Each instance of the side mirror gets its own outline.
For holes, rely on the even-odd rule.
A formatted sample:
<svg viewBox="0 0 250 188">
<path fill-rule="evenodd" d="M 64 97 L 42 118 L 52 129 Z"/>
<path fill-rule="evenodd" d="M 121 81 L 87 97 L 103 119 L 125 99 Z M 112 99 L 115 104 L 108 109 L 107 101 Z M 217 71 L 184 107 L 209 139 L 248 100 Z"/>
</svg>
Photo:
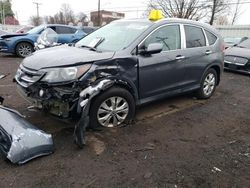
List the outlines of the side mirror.
<svg viewBox="0 0 250 188">
<path fill-rule="evenodd" d="M 152 43 L 148 45 L 147 49 L 143 49 L 139 50 L 139 53 L 144 55 L 147 54 L 153 54 L 160 53 L 163 49 L 163 44 L 159 43 Z"/>
</svg>

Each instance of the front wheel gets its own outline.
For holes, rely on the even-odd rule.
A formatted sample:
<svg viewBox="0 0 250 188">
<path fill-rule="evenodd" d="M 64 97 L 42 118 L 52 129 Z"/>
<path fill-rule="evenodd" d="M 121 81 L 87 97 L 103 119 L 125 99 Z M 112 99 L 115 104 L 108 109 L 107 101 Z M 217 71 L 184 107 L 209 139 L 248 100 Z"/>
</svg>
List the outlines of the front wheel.
<svg viewBox="0 0 250 188">
<path fill-rule="evenodd" d="M 108 127 L 116 127 L 122 124 L 123 123 L 129 123 L 130 120 L 134 117 L 135 111 L 135 102 L 133 97 L 130 93 L 130 92 L 125 89 L 117 87 L 113 87 L 97 96 L 91 105 L 90 110 L 90 127 L 95 127 L 99 126 Z"/>
<path fill-rule="evenodd" d="M 17 43 L 16 50 L 16 55 L 20 57 L 24 58 L 30 55 L 31 55 L 34 50 L 33 45 L 27 42 L 22 42 L 18 44 Z"/>
<path fill-rule="evenodd" d="M 201 82 L 201 86 L 199 90 L 198 90 L 196 94 L 199 99 L 206 99 L 210 98 L 213 94 L 216 88 L 217 82 L 217 72 L 213 69 L 209 69 L 204 75 L 202 80 Z"/>
</svg>

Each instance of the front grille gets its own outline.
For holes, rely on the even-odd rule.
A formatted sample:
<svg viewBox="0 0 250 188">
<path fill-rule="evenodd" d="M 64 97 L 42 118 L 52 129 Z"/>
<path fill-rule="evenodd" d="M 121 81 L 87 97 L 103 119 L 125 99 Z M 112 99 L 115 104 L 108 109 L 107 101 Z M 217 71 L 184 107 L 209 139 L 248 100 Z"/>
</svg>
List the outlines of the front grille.
<svg viewBox="0 0 250 188">
<path fill-rule="evenodd" d="M 0 41 L 0 46 L 6 46 L 5 43 Z"/>
<path fill-rule="evenodd" d="M 229 55 L 225 56 L 225 61 L 229 62 L 230 63 L 242 66 L 244 66 L 248 63 L 248 59 L 246 58 L 234 56 L 230 56 Z"/>
<path fill-rule="evenodd" d="M 7 49 L 8 48 L 5 42 L 1 42 L 0 40 L 0 49 Z"/>
<path fill-rule="evenodd" d="M 41 72 L 28 69 L 21 65 L 20 65 L 19 69 L 17 71 L 15 78 L 18 83 L 19 84 L 24 87 L 28 87 L 36 82 L 41 79 L 44 73 L 41 73 Z"/>
</svg>

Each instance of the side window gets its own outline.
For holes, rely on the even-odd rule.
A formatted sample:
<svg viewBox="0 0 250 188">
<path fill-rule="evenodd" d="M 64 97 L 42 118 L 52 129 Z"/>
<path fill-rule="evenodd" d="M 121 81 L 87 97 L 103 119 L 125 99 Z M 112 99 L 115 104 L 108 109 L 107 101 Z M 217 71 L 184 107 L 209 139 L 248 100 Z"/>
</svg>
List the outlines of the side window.
<svg viewBox="0 0 250 188">
<path fill-rule="evenodd" d="M 56 32 L 56 28 L 57 27 L 53 26 L 48 27 L 50 28 Z"/>
<path fill-rule="evenodd" d="M 184 28 L 185 28 L 186 40 L 186 48 L 190 48 L 206 46 L 205 35 L 204 37 L 203 31 L 202 29 L 197 27 L 191 26 L 189 26 L 185 25 Z"/>
<path fill-rule="evenodd" d="M 146 39 L 144 43 L 144 47 L 147 48 L 149 44 L 154 43 L 162 43 L 163 45 L 163 51 L 166 51 L 180 49 L 181 47 L 181 39 L 179 25 L 169 25 L 160 28 L 153 33 Z"/>
<path fill-rule="evenodd" d="M 59 26 L 57 26 L 56 31 L 58 34 L 74 34 L 76 31 L 76 29 L 67 27 Z"/>
<path fill-rule="evenodd" d="M 212 45 L 216 42 L 217 38 L 215 35 L 210 32 L 206 30 L 205 31 L 206 35 L 210 46 L 211 45 Z"/>
</svg>

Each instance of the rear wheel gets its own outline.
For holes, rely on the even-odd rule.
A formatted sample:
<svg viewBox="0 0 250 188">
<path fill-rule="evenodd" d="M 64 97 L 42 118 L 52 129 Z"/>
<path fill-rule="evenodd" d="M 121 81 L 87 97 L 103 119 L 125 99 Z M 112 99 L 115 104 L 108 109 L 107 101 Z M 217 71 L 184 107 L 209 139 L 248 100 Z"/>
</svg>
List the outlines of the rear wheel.
<svg viewBox="0 0 250 188">
<path fill-rule="evenodd" d="M 201 86 L 199 90 L 198 90 L 196 94 L 199 99 L 206 99 L 210 98 L 213 94 L 216 88 L 218 76 L 217 77 L 217 72 L 213 69 L 209 69 L 204 75 L 204 76 L 201 82 Z"/>
<path fill-rule="evenodd" d="M 90 111 L 90 127 L 95 127 L 99 126 L 108 127 L 116 127 L 122 124 L 123 123 L 129 123 L 130 120 L 134 117 L 135 109 L 135 102 L 133 97 L 130 93 L 130 92 L 125 89 L 116 87 L 113 87 L 96 97 L 91 106 Z"/>
<path fill-rule="evenodd" d="M 24 58 L 30 55 L 31 55 L 34 50 L 33 45 L 27 42 L 23 42 L 19 43 L 16 47 L 16 55 L 20 57 Z"/>
</svg>

